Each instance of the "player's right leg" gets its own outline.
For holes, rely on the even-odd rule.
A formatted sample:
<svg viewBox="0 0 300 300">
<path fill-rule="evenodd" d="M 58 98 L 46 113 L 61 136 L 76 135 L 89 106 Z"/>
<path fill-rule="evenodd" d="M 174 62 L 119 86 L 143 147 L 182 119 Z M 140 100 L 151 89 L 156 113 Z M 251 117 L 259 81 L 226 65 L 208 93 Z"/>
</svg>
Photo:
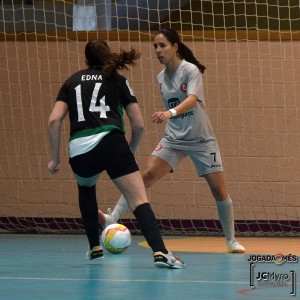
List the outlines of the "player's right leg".
<svg viewBox="0 0 300 300">
<path fill-rule="evenodd" d="M 133 212 L 137 220 L 143 234 L 154 253 L 154 265 L 158 267 L 173 268 L 184 268 L 185 264 L 180 258 L 174 255 L 169 251 L 166 248 L 161 235 L 156 218 L 148 201 L 146 192 L 140 172 L 138 171 L 121 177 L 113 179 L 115 184 L 128 201 L 128 205 Z"/>
<path fill-rule="evenodd" d="M 160 232 L 156 218 L 148 201 L 147 195 L 142 177 L 135 159 L 124 135 L 116 133 L 110 140 L 109 147 L 106 147 L 105 158 L 105 170 L 121 193 L 126 198 L 128 205 L 135 216 L 141 230 L 149 245 L 154 253 L 161 252 L 166 255 L 172 256 L 167 262 L 166 267 L 171 268 L 175 268 L 184 267 L 184 263 L 169 252 L 166 248 Z M 118 145 L 112 148 L 112 144 Z M 98 212 L 97 214 L 97 222 L 98 220 Z"/>
<path fill-rule="evenodd" d="M 148 159 L 146 167 L 142 174 L 143 181 L 146 188 L 151 186 L 160 179 L 173 170 L 168 163 L 164 160 L 165 158 L 164 156 L 170 156 L 169 152 L 165 151 L 159 155 L 166 153 L 162 158 L 156 155 L 151 155 Z M 108 213 L 103 213 L 100 209 L 98 212 L 98 220 L 100 227 L 104 228 L 111 224 L 117 223 L 120 218 L 130 211 L 126 198 L 122 194 L 112 212 L 108 211 Z"/>
</svg>

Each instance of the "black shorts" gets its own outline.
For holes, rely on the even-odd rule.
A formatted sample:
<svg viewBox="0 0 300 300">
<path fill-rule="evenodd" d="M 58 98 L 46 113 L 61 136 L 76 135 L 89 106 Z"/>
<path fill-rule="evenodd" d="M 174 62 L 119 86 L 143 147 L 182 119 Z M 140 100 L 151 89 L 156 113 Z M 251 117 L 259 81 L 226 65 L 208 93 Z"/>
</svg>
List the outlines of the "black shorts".
<svg viewBox="0 0 300 300">
<path fill-rule="evenodd" d="M 125 137 L 121 132 L 113 131 L 105 136 L 99 143 L 98 145 L 88 152 L 69 159 L 69 162 L 74 173 L 83 178 L 88 178 L 100 173 L 105 170 L 107 172 L 111 179 L 117 178 L 134 172 L 139 170 L 137 163 Z"/>
</svg>

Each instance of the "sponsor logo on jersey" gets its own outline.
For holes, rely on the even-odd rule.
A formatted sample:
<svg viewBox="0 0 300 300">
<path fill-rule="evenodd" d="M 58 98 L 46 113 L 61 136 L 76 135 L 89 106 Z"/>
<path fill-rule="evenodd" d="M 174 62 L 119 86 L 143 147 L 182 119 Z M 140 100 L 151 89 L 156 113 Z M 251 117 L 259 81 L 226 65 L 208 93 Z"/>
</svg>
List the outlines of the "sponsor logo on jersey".
<svg viewBox="0 0 300 300">
<path fill-rule="evenodd" d="M 177 98 L 171 98 L 169 99 L 168 100 L 168 105 L 170 109 L 173 108 L 174 108 L 180 104 L 180 100 Z"/>
<path fill-rule="evenodd" d="M 172 119 L 182 119 L 186 117 L 192 116 L 194 115 L 193 111 L 189 111 L 184 113 L 183 113 L 171 118 Z"/>
</svg>

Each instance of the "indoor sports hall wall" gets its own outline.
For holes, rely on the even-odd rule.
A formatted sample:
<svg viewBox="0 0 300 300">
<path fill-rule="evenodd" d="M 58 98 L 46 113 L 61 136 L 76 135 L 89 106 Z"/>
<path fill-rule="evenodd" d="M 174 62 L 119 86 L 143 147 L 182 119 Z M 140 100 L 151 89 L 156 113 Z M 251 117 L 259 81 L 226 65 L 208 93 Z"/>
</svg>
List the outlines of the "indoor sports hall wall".
<svg viewBox="0 0 300 300">
<path fill-rule="evenodd" d="M 246 42 L 186 41 L 187 45 L 193 50 L 196 56 L 207 68 L 203 77 L 208 111 L 219 142 L 230 193 L 235 205 L 235 219 L 247 221 L 248 227 L 255 219 L 263 223 L 281 221 L 299 224 L 300 212 L 300 41 L 250 41 Z M 80 217 L 77 200 L 77 187 L 68 163 L 68 120 L 64 126 L 62 142 L 61 172 L 52 177 L 47 170 L 49 151 L 47 132 L 47 121 L 60 85 L 73 72 L 84 67 L 83 59 L 85 42 L 33 41 L 5 41 L 0 43 L 0 116 L 1 120 L 0 133 L 0 216 L 2 224 L 10 222 L 10 218 L 22 218 L 53 221 Z M 198 178 L 190 160 L 186 159 L 177 170 L 149 189 L 149 199 L 159 219 L 170 220 L 217 220 L 217 215 L 214 201 L 204 180 Z M 139 101 L 145 120 L 145 133 L 137 155 L 141 169 L 163 133 L 164 125 L 153 125 L 150 118 L 155 111 L 163 107 L 155 76 L 162 68 L 154 55 L 151 42 L 126 42 L 109 42 L 115 52 L 122 48 L 135 47 L 141 51 L 143 57 L 131 71 L 126 73 Z M 120 195 L 105 173 L 96 188 L 100 209 L 112 208 Z M 133 218 L 129 213 L 125 218 Z"/>
</svg>

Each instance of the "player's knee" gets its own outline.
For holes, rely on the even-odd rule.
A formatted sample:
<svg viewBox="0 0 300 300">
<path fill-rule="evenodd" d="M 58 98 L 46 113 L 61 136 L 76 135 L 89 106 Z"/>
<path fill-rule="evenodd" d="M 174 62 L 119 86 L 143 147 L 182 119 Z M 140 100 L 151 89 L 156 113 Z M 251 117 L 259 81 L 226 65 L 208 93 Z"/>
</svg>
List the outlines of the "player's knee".
<svg viewBox="0 0 300 300">
<path fill-rule="evenodd" d="M 228 193 L 227 189 L 212 189 L 212 193 L 216 201 L 222 201 L 227 199 L 228 197 Z"/>
<path fill-rule="evenodd" d="M 156 176 L 155 171 L 154 173 L 151 169 L 147 169 L 143 172 L 142 176 L 144 183 L 145 187 L 147 188 L 151 186 L 155 183 L 157 179 L 156 180 Z"/>
</svg>

